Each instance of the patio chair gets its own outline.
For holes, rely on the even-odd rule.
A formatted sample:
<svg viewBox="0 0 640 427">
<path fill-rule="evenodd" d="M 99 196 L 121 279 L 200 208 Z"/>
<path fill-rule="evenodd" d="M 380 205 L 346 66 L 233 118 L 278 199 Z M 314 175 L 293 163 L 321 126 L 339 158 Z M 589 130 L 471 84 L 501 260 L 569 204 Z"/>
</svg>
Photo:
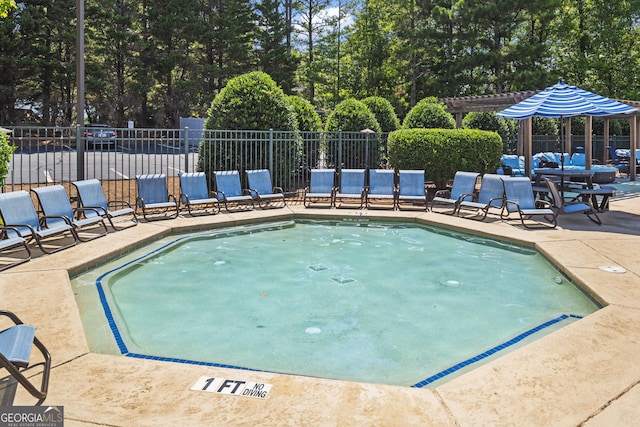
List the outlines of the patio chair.
<svg viewBox="0 0 640 427">
<path fill-rule="evenodd" d="M 181 191 L 180 198 L 180 203 L 186 206 L 189 214 L 193 216 L 195 210 L 205 214 L 211 213 L 215 214 L 220 212 L 220 204 L 217 197 L 217 193 L 209 191 L 205 174 L 206 173 L 200 172 L 194 173 L 178 173 Z"/>
<path fill-rule="evenodd" d="M 33 204 L 32 199 L 29 193 L 23 190 L 0 194 L 0 214 L 5 227 L 10 227 L 17 230 L 17 233 L 11 229 L 6 231 L 8 237 L 21 237 L 30 239 L 35 241 L 43 252 L 47 254 L 53 253 L 70 247 L 76 245 L 78 241 L 78 237 L 73 226 L 67 223 L 63 217 L 57 217 L 58 221 L 54 223 L 51 218 L 44 217 L 40 218 Z M 53 249 L 46 248 L 43 241 L 55 238 L 57 239 L 68 233 L 73 240 L 68 243 L 63 243 L 59 246 Z"/>
<path fill-rule="evenodd" d="M 310 182 L 309 186 L 305 188 L 304 192 L 303 205 L 308 208 L 312 202 L 325 201 L 328 199 L 329 207 L 333 207 L 333 198 L 335 190 L 335 169 L 312 169 L 310 172 Z"/>
<path fill-rule="evenodd" d="M 229 205 L 231 204 L 241 208 L 245 208 L 248 210 L 254 209 L 254 200 L 247 190 L 243 191 L 241 185 L 239 172 L 236 169 L 231 171 L 215 171 L 214 173 L 218 200 L 224 203 L 225 209 L 230 213 Z"/>
<path fill-rule="evenodd" d="M 396 205 L 397 209 L 401 209 L 404 203 L 405 203 L 415 206 L 420 206 L 424 205 L 425 210 L 428 210 L 428 199 L 425 185 L 424 170 L 399 170 L 398 181 L 398 187 L 396 201 Z"/>
<path fill-rule="evenodd" d="M 372 208 L 374 201 L 382 203 L 380 207 L 388 207 L 390 201 L 392 210 L 396 208 L 396 199 L 397 195 L 395 185 L 395 170 L 379 169 L 369 169 L 369 185 L 366 194 L 366 204 L 367 208 Z"/>
<path fill-rule="evenodd" d="M 102 185 L 98 179 L 90 179 L 72 182 L 77 192 L 81 207 L 94 209 L 97 212 L 86 211 L 84 216 L 89 216 L 97 214 L 107 219 L 114 230 L 120 230 L 136 226 L 138 222 L 135 211 L 129 202 L 121 200 L 115 200 L 107 201 Z M 124 226 L 120 225 L 125 221 L 119 221 L 116 219 L 125 219 L 127 222 L 130 217 L 131 223 Z"/>
<path fill-rule="evenodd" d="M 179 206 L 175 196 L 168 193 L 167 180 L 166 175 L 161 174 L 136 175 L 137 193 L 137 205 L 142 211 L 144 219 L 148 221 L 152 221 L 176 218 L 179 213 Z"/>
<path fill-rule="evenodd" d="M 344 203 L 355 202 L 358 206 L 358 208 L 362 208 L 365 202 L 365 169 L 342 169 L 339 174 L 340 185 L 336 187 L 334 194 L 334 207 L 340 207 Z"/>
<path fill-rule="evenodd" d="M 260 208 L 272 207 L 282 207 L 286 206 L 286 202 L 283 190 L 281 187 L 273 187 L 270 172 L 268 169 L 262 169 L 258 170 L 247 170 L 246 173 L 250 194 L 256 201 L 257 199 Z"/>
<path fill-rule="evenodd" d="M 3 259 L 7 258 L 7 262 L 0 265 L 0 271 L 2 271 L 26 262 L 31 259 L 31 252 L 25 239 L 20 234 L 19 230 L 13 227 L 0 227 L 0 253 L 2 253 Z M 23 250 L 27 253 L 22 257 L 15 255 L 15 252 L 19 253 Z"/>
<path fill-rule="evenodd" d="M 512 177 L 503 179 L 505 194 L 505 202 L 503 210 L 501 214 L 501 219 L 508 219 L 510 213 L 518 213 L 520 219 L 524 228 L 534 228 L 526 222 L 535 218 L 542 218 L 551 224 L 549 226 L 543 223 L 537 222 L 537 226 L 541 226 L 555 228 L 557 214 L 551 207 L 551 203 L 545 200 L 535 200 L 532 184 L 528 177 Z"/>
<path fill-rule="evenodd" d="M 451 190 L 449 189 L 438 190 L 435 194 L 431 206 L 431 210 L 434 211 L 434 206 L 435 204 L 453 207 L 451 213 L 452 215 L 456 213 L 460 202 L 461 196 L 466 195 L 474 194 L 479 173 L 459 171 L 455 174 Z"/>
<path fill-rule="evenodd" d="M 609 152 L 610 161 L 618 170 L 620 173 L 629 174 L 630 168 L 630 163 L 627 161 L 623 161 L 617 154 L 615 148 L 611 146 L 607 146 L 608 154 Z"/>
<path fill-rule="evenodd" d="M 481 220 L 485 220 L 491 208 L 495 208 L 500 210 L 499 214 L 501 213 L 504 203 L 504 187 L 503 180 L 499 174 L 486 174 L 482 176 L 481 186 L 477 195 L 473 193 L 461 195 L 457 211 L 459 216 L 462 209 L 474 209 L 482 214 Z"/>
<path fill-rule="evenodd" d="M 0 332 L 0 367 L 6 369 L 13 378 L 17 381 L 34 397 L 39 399 L 38 403 L 42 403 L 47 395 L 50 371 L 51 367 L 51 356 L 47 349 L 35 335 L 36 327 L 24 324 L 14 313 L 4 310 L 0 310 L 0 316 L 8 317 L 14 324 L 6 329 Z M 41 383 L 39 388 L 30 381 L 25 374 L 26 371 L 42 364 L 42 376 Z M 31 360 L 31 352 L 34 345 L 40 352 L 45 360 L 29 367 Z"/>
<path fill-rule="evenodd" d="M 44 186 L 31 189 L 35 193 L 47 227 L 54 227 L 60 223 L 65 222 L 74 227 L 79 240 L 85 242 L 105 235 L 109 232 L 103 218 L 96 209 L 80 207 L 74 209 L 71 204 L 67 193 L 64 187 L 60 185 Z M 88 235 L 90 237 L 82 237 L 80 232 L 89 228 L 95 232 Z M 99 232 L 95 233 L 96 228 Z"/>
<path fill-rule="evenodd" d="M 561 195 L 556 183 L 546 177 L 545 179 L 553 200 L 553 206 L 557 211 L 556 215 L 560 214 L 585 213 L 589 219 L 599 225 L 603 224 L 597 214 L 596 210 L 592 204 L 590 199 L 586 198 L 587 202 L 579 201 L 566 202 Z"/>
</svg>

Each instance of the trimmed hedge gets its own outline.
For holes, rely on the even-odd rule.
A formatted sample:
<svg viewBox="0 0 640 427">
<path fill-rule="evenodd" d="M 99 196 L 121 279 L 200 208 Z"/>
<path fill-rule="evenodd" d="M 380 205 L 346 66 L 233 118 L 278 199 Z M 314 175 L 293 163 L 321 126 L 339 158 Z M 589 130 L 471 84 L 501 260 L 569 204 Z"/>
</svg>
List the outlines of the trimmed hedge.
<svg viewBox="0 0 640 427">
<path fill-rule="evenodd" d="M 380 125 L 382 132 L 389 132 L 394 131 L 400 128 L 400 122 L 391 103 L 387 99 L 377 96 L 373 96 L 363 99 L 362 101 L 374 115 Z"/>
<path fill-rule="evenodd" d="M 452 179 L 457 171 L 466 171 L 482 173 L 494 173 L 499 166 L 503 145 L 500 137 L 496 132 L 468 129 L 403 129 L 390 133 L 388 141 L 388 156 L 390 165 L 397 169 L 425 169 L 427 180 L 432 180 L 441 185 L 447 180 Z"/>
<path fill-rule="evenodd" d="M 419 128 L 432 128 L 455 129 L 456 125 L 455 117 L 445 110 L 445 105 L 439 102 L 437 98 L 433 97 L 428 97 L 419 101 L 408 113 L 403 121 L 402 128 L 406 129 Z"/>
</svg>

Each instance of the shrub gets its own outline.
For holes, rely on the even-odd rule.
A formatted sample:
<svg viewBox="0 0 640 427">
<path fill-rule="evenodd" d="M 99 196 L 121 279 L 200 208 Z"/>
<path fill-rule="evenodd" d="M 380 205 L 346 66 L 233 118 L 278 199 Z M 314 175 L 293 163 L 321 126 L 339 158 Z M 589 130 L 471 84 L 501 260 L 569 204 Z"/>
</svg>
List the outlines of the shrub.
<svg viewBox="0 0 640 427">
<path fill-rule="evenodd" d="M 290 95 L 289 100 L 295 111 L 297 119 L 298 127 L 301 132 L 302 142 L 304 147 L 303 152 L 307 158 L 302 159 L 302 165 L 309 167 L 317 167 L 320 156 L 322 122 L 319 115 L 312 104 L 305 99 L 294 95 Z"/>
<path fill-rule="evenodd" d="M 463 118 L 462 125 L 465 128 L 497 132 L 503 139 L 509 135 L 512 134 L 511 127 L 508 120 L 503 118 L 499 118 L 495 112 L 470 112 Z"/>
<path fill-rule="evenodd" d="M 400 122 L 391 103 L 384 98 L 375 96 L 365 98 L 363 102 L 375 116 L 380 126 L 382 132 L 390 132 L 396 130 L 400 127 Z"/>
<path fill-rule="evenodd" d="M 329 166 L 338 167 L 339 152 L 341 149 L 342 161 L 342 167 L 349 168 L 362 168 L 366 166 L 376 166 L 381 162 L 380 126 L 374 115 L 363 102 L 353 99 L 346 99 L 338 104 L 328 117 L 326 125 L 327 159 Z M 348 137 L 342 140 L 337 131 L 349 132 Z M 376 134 L 369 135 L 360 131 L 367 129 L 373 130 Z M 368 139 L 369 145 L 365 144 Z M 367 149 L 369 155 L 367 159 Z"/>
<path fill-rule="evenodd" d="M 559 133 L 558 124 L 560 120 L 553 118 L 533 117 L 532 124 L 532 135 L 558 135 Z"/>
<path fill-rule="evenodd" d="M 403 129 L 393 132 L 389 135 L 388 150 L 389 162 L 395 169 L 425 169 L 427 179 L 435 181 L 440 187 L 447 180 L 452 179 L 457 171 L 468 171 L 482 173 L 494 173 L 499 166 L 503 147 L 501 139 L 497 133 L 488 131 L 465 129 Z"/>
<path fill-rule="evenodd" d="M 253 72 L 231 79 L 215 98 L 210 107 L 204 126 L 205 130 L 219 130 L 266 131 L 272 128 L 275 132 L 273 158 L 278 163 L 274 168 L 278 174 L 277 185 L 285 186 L 297 166 L 301 149 L 301 143 L 298 132 L 295 112 L 288 98 L 267 73 Z M 262 141 L 253 142 L 257 138 L 249 138 L 251 142 L 239 144 L 231 143 L 226 139 L 206 138 L 209 133 L 205 132 L 205 139 L 200 143 L 199 150 L 198 170 L 205 171 L 210 180 L 214 170 L 239 170 L 244 178 L 243 170 L 269 167 L 270 149 L 266 135 Z"/>
<path fill-rule="evenodd" d="M 7 177 L 8 173 L 9 162 L 11 161 L 13 153 L 17 147 L 10 145 L 9 140 L 8 133 L 2 129 L 0 129 L 0 186 L 4 186 L 4 181 Z"/>
<path fill-rule="evenodd" d="M 453 129 L 457 126 L 454 117 L 445 110 L 445 105 L 441 103 L 434 97 L 429 97 L 421 100 L 409 111 L 403 122 L 403 129 L 420 128 L 430 128 Z"/>
</svg>

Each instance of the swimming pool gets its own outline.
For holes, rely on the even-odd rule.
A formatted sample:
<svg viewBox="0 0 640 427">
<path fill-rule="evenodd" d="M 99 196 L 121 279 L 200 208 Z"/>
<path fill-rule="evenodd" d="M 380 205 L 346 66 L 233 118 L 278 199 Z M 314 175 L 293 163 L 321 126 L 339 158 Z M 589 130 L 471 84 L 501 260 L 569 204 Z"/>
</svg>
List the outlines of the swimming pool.
<svg viewBox="0 0 640 427">
<path fill-rule="evenodd" d="M 73 280 L 92 350 L 106 352 L 294 374 L 422 387 L 463 371 L 598 309 L 594 302 L 576 288 L 540 255 L 530 249 L 424 226 L 354 221 L 322 222 L 300 221 L 222 230 L 169 237 Z"/>
</svg>

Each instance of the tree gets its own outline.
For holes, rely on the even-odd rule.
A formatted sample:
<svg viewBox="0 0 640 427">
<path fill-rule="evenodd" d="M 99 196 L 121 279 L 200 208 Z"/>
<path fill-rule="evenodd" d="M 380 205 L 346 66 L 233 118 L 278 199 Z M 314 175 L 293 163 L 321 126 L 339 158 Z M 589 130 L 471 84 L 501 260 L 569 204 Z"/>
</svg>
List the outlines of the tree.
<svg viewBox="0 0 640 427">
<path fill-rule="evenodd" d="M 380 125 L 382 132 L 390 132 L 400 128 L 400 122 L 390 102 L 384 98 L 375 96 L 365 98 L 363 102 L 374 115 Z"/>
<path fill-rule="evenodd" d="M 16 4 L 14 0 L 0 0 L 0 17 L 5 18 L 8 16 L 8 12 L 17 8 Z"/>
</svg>

